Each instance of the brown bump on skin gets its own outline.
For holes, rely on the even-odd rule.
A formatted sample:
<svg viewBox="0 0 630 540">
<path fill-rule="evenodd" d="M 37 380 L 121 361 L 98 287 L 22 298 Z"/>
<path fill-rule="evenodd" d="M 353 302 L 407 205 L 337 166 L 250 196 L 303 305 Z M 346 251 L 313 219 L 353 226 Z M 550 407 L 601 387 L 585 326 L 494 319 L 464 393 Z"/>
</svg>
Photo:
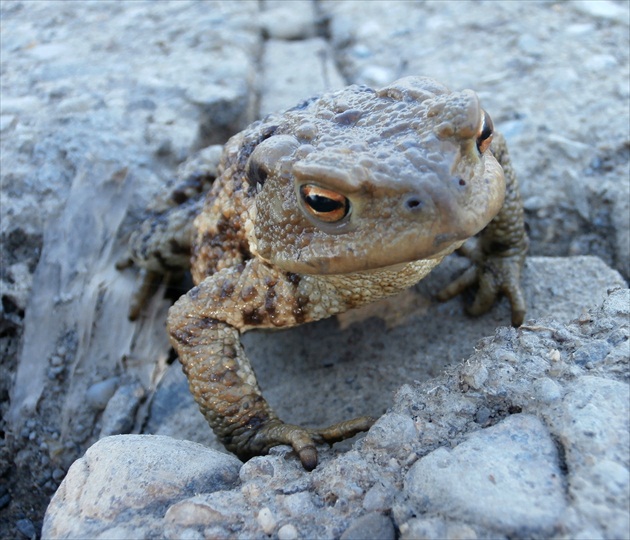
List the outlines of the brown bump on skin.
<svg viewBox="0 0 630 540">
<path fill-rule="evenodd" d="M 187 342 L 190 338 L 191 337 L 192 337 L 190 333 L 185 331 L 186 330 L 171 329 L 170 332 L 171 337 L 178 342 L 183 343 Z M 185 373 L 187 371 L 185 367 L 184 369 Z"/>
<path fill-rule="evenodd" d="M 242 315 L 243 321 L 246 325 L 250 325 L 254 326 L 262 324 L 264 321 L 264 317 L 257 308 L 250 308 L 252 309 L 243 310 Z"/>
<path fill-rule="evenodd" d="M 189 291 L 187 295 L 190 299 L 191 300 L 195 301 L 198 297 L 200 292 L 200 288 L 197 286 L 195 286 Z"/>
<path fill-rule="evenodd" d="M 265 298 L 265 302 L 264 307 L 265 311 L 273 322 L 276 311 L 276 299 L 277 295 L 275 289 L 272 287 L 267 290 Z"/>
<path fill-rule="evenodd" d="M 257 296 L 258 292 L 257 288 L 254 285 L 243 287 L 240 297 L 246 302 L 248 302 L 252 300 Z"/>
<path fill-rule="evenodd" d="M 234 292 L 234 283 L 230 281 L 227 281 L 222 284 L 220 295 L 220 298 L 223 299 L 230 297 Z"/>
<path fill-rule="evenodd" d="M 196 328 L 202 329 L 215 328 L 216 328 L 218 322 L 214 319 L 209 317 L 198 318 L 195 324 Z"/>
<path fill-rule="evenodd" d="M 293 286 L 297 288 L 301 280 L 301 276 L 298 274 L 288 272 L 287 271 L 286 276 L 288 280 Z"/>
<path fill-rule="evenodd" d="M 199 333 L 207 329 L 216 328 L 217 320 L 207 317 L 203 318 L 195 319 L 193 321 L 180 327 L 172 328 L 169 331 L 170 335 L 177 341 L 181 343 L 187 343 L 194 338 L 199 335 Z"/>
<path fill-rule="evenodd" d="M 226 387 L 232 387 L 236 385 L 243 384 L 240 378 L 233 370 L 227 369 L 223 374 L 221 381 Z"/>
<path fill-rule="evenodd" d="M 295 298 L 293 309 L 292 312 L 294 317 L 297 324 L 302 324 L 306 318 L 306 314 L 303 308 L 309 303 L 309 299 L 304 296 L 299 296 Z"/>
</svg>

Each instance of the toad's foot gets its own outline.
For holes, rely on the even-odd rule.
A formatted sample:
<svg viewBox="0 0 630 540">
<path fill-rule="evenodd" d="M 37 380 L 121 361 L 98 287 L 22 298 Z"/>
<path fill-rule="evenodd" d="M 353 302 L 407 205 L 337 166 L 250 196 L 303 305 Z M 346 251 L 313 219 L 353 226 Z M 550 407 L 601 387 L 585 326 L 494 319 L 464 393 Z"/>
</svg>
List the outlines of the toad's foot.
<svg viewBox="0 0 630 540">
<path fill-rule="evenodd" d="M 499 295 L 503 294 L 507 297 L 511 305 L 511 322 L 513 326 L 520 326 L 523 322 L 526 310 L 526 305 L 521 284 L 521 273 L 525 258 L 526 246 L 506 253 L 488 255 L 483 253 L 479 248 L 469 249 L 465 247 L 460 251 L 474 262 L 463 274 L 438 293 L 437 298 L 441 301 L 446 301 L 458 295 L 473 286 L 478 287 L 473 303 L 467 307 L 467 313 L 476 316 L 485 313 L 495 304 Z"/>
<path fill-rule="evenodd" d="M 264 426 L 244 445 L 239 450 L 239 457 L 249 457 L 253 455 L 266 454 L 271 447 L 283 444 L 287 444 L 293 447 L 305 469 L 309 471 L 313 470 L 318 462 L 318 455 L 315 443 L 324 443 L 332 444 L 349 438 L 361 432 L 367 431 L 373 424 L 375 419 L 367 416 L 363 416 L 351 420 L 338 423 L 325 428 L 315 429 L 308 429 L 293 425 L 284 423 L 279 420 L 273 420 Z"/>
</svg>

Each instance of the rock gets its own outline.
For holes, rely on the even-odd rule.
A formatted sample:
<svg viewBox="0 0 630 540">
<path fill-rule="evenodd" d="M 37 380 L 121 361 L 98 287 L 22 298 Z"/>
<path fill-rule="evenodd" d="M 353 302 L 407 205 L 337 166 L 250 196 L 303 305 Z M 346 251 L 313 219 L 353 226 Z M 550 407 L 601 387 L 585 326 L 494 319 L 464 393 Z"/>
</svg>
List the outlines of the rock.
<svg viewBox="0 0 630 540">
<path fill-rule="evenodd" d="M 602 311 L 607 315 L 612 317 L 619 316 L 626 316 L 630 315 L 630 289 L 626 288 L 620 288 L 613 291 L 613 294 L 609 294 L 602 305 Z"/>
<path fill-rule="evenodd" d="M 630 504 L 630 461 L 628 455 L 630 444 L 630 392 L 627 384 L 599 377 L 583 376 L 569 384 L 558 415 L 553 418 L 554 434 L 561 441 L 566 453 L 566 465 L 571 472 L 568 490 L 581 519 L 577 520 L 581 527 L 597 525 L 609 538 L 627 538 L 630 531 L 627 512 L 620 509 Z M 609 505 L 607 501 L 613 497 L 617 504 Z"/>
<path fill-rule="evenodd" d="M 561 467 L 556 448 L 547 429 L 537 418 L 527 415 L 512 415 L 493 427 L 474 432 L 453 449 L 439 448 L 416 462 L 405 477 L 404 496 L 408 498 L 416 515 L 430 513 L 484 526 L 489 529 L 496 528 L 519 537 L 535 534 L 550 535 L 565 506 L 563 491 Z"/>
<path fill-rule="evenodd" d="M 34 525 L 30 519 L 21 519 L 16 522 L 16 527 L 22 536 L 31 539 L 35 539 L 37 536 L 37 532 Z"/>
<path fill-rule="evenodd" d="M 630 186 L 627 182 L 623 182 L 614 186 L 611 190 L 612 207 L 611 224 L 614 231 L 615 258 L 616 266 L 626 279 L 630 279 L 630 228 L 626 226 L 630 217 Z"/>
<path fill-rule="evenodd" d="M 114 393 L 119 383 L 119 379 L 116 377 L 112 377 L 98 382 L 89 387 L 86 393 L 86 399 L 89 405 L 97 410 L 104 410 Z"/>
<path fill-rule="evenodd" d="M 82 537 L 119 537 L 132 531 L 134 538 L 156 535 L 156 529 L 150 524 L 151 520 L 162 520 L 164 508 L 201 491 L 206 493 L 233 487 L 237 481 L 240 463 L 236 458 L 215 452 L 195 443 L 183 442 L 163 436 L 128 435 L 104 438 L 90 448 L 85 455 L 73 464 L 48 508 L 42 532 L 43 538 Z"/>
<path fill-rule="evenodd" d="M 289 42 L 275 39 L 267 40 L 262 60 L 264 68 L 264 76 L 261 87 L 260 110 L 261 116 L 274 112 L 280 112 L 294 106 L 307 99 L 330 90 L 336 90 L 346 85 L 334 62 L 334 53 L 327 42 L 321 38 L 312 38 L 304 40 Z M 299 64 L 294 62 L 294 58 L 300 58 Z M 295 6 L 291 4 L 289 9 L 296 10 Z"/>
<path fill-rule="evenodd" d="M 609 0 L 582 0 L 572 2 L 572 5 L 579 11 L 587 15 L 595 16 L 594 17 L 616 21 L 627 26 L 628 24 L 628 12 L 624 8 L 624 6 Z"/>
<path fill-rule="evenodd" d="M 471 357 L 432 379 L 402 386 L 389 412 L 348 452 L 320 449 L 320 465 L 308 474 L 288 447 L 279 447 L 242 465 L 231 456 L 216 453 L 194 443 L 162 437 L 131 436 L 103 439 L 72 467 L 48 509 L 44 536 L 118 535 L 186 537 L 222 536 L 298 538 L 303 537 L 394 538 L 396 528 L 403 538 L 550 537 L 568 536 L 626 537 L 630 457 L 628 359 L 613 352 L 629 339 L 628 289 L 614 289 L 600 308 L 583 313 L 573 322 L 531 321 L 519 329 L 499 328 L 493 337 L 480 341 Z M 601 356 L 603 341 L 613 347 L 596 362 L 576 362 L 576 351 L 594 351 Z"/>
<path fill-rule="evenodd" d="M 256 518 L 264 534 L 271 535 L 274 531 L 277 525 L 277 521 L 274 517 L 271 511 L 268 507 L 263 507 L 258 513 Z"/>
<path fill-rule="evenodd" d="M 295 540 L 299 538 L 297 529 L 291 524 L 286 524 L 281 527 L 278 531 L 278 536 L 279 540 Z"/>
<path fill-rule="evenodd" d="M 266 0 L 264 4 L 264 10 L 260 15 L 259 23 L 268 37 L 273 39 L 292 40 L 302 40 L 313 37 L 316 32 L 316 20 L 314 7 L 313 3 L 307 0 L 293 0 L 289 5 L 286 1 L 280 0 Z"/>
<path fill-rule="evenodd" d="M 375 540 L 394 540 L 396 536 L 393 524 L 389 518 L 379 513 L 370 513 L 354 520 L 341 536 L 340 540 L 364 540 L 368 538 Z"/>
<path fill-rule="evenodd" d="M 135 381 L 121 386 L 117 389 L 107 403 L 101 419 L 101 427 L 100 438 L 106 437 L 112 435 L 130 433 L 135 423 L 135 415 L 141 401 L 146 395 L 145 389 L 139 382 Z"/>
<path fill-rule="evenodd" d="M 403 524 L 400 529 L 402 540 L 412 540 L 420 538 L 426 539 L 445 540 L 476 540 L 478 537 L 474 529 L 468 525 L 439 518 L 434 517 L 430 518 L 414 518 Z M 499 538 L 496 534 L 491 537 Z"/>
</svg>

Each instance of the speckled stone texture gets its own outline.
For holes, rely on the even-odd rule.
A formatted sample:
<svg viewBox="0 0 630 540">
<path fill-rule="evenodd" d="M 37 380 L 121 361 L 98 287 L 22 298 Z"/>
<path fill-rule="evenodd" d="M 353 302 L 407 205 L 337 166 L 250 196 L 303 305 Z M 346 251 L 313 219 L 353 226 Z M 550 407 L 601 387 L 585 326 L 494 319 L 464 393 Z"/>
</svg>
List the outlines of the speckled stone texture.
<svg viewBox="0 0 630 540">
<path fill-rule="evenodd" d="M 312 473 L 306 473 L 288 447 L 277 447 L 269 456 L 253 458 L 240 467 L 238 482 L 232 480 L 238 467 L 236 460 L 188 442 L 144 436 L 121 436 L 99 442 L 72 467 L 49 507 L 43 529 L 44 537 L 109 537 L 117 531 L 133 531 L 136 536 L 192 537 L 357 538 L 433 538 L 628 537 L 630 415 L 628 385 L 628 348 L 630 293 L 619 287 L 608 296 L 601 309 L 592 311 L 566 325 L 548 320 L 531 321 L 519 329 L 502 328 L 478 344 L 476 352 L 467 360 L 428 382 L 404 385 L 398 392 L 392 407 L 350 451 L 339 454 L 324 450 L 322 462 Z M 208 474 L 221 476 L 226 466 L 231 472 L 222 489 L 200 482 L 191 466 L 205 467 L 208 459 Z M 105 489 L 116 491 L 116 505 L 106 497 L 90 496 Z M 145 451 L 159 467 L 146 468 Z M 114 472 L 119 486 L 112 488 L 107 481 Z M 169 450 L 172 444 L 182 448 L 178 454 Z M 85 463 L 89 463 L 90 477 L 85 479 Z M 108 458 L 96 458 L 105 448 Z M 193 476 L 194 489 L 184 478 Z"/>
</svg>

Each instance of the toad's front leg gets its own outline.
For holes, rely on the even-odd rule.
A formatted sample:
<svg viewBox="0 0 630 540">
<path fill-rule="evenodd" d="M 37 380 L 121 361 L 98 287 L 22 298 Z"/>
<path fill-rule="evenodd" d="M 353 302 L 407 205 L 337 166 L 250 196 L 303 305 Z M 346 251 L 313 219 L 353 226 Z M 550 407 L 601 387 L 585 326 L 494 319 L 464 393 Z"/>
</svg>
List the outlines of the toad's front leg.
<svg viewBox="0 0 630 540">
<path fill-rule="evenodd" d="M 306 470 L 312 470 L 317 464 L 316 443 L 325 442 L 330 444 L 351 437 L 357 433 L 369 429 L 373 422 L 372 418 L 362 417 L 320 429 L 308 429 L 284 423 L 279 419 L 263 396 L 240 340 L 240 328 L 251 326 L 291 326 L 297 324 L 293 308 L 283 309 L 279 304 L 286 305 L 293 286 L 287 276 L 268 275 L 269 269 L 262 268 L 254 261 L 250 261 L 243 270 L 227 269 L 208 278 L 182 298 L 170 310 L 168 324 L 169 334 L 189 382 L 190 389 L 202 413 L 222 443 L 243 460 L 267 453 L 271 447 L 282 444 L 292 445 Z"/>
</svg>

